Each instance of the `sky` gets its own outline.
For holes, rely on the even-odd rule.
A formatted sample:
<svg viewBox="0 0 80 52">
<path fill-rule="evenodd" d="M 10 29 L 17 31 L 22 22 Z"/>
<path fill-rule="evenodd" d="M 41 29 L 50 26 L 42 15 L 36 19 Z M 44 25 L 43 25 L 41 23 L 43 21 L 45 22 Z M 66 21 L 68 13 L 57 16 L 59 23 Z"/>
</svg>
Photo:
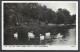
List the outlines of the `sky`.
<svg viewBox="0 0 80 52">
<path fill-rule="evenodd" d="M 51 8 L 53 11 L 57 11 L 59 8 L 66 9 L 70 12 L 71 15 L 76 14 L 76 3 L 41 3 L 42 6 L 45 5 L 48 7 L 46 8 Z"/>
</svg>

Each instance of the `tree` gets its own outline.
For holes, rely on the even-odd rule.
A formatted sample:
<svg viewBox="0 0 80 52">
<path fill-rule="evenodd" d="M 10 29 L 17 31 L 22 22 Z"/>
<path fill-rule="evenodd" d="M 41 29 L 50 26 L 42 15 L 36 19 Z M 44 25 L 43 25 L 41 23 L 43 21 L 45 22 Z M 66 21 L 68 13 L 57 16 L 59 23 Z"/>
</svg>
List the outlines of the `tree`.
<svg viewBox="0 0 80 52">
<path fill-rule="evenodd" d="M 13 25 L 15 24 L 13 23 L 16 23 L 15 19 L 16 21 L 16 16 L 17 16 L 15 12 L 17 8 L 17 5 L 12 3 L 4 3 L 4 27 Z"/>
<path fill-rule="evenodd" d="M 59 24 L 69 24 L 70 22 L 71 17 L 70 13 L 67 9 L 63 9 L 59 8 L 56 14 L 57 18 L 56 23 Z"/>
<path fill-rule="evenodd" d="M 70 19 L 70 24 L 72 24 L 76 22 L 76 14 L 73 14 Z"/>
<path fill-rule="evenodd" d="M 35 3 L 5 3 L 4 6 L 4 22 L 5 26 L 9 26 L 7 25 L 11 26 L 9 25 L 15 25 L 15 23 L 20 23 L 31 22 L 29 21 L 40 23 L 40 22 L 49 23 L 61 24 L 66 23 L 72 23 L 69 21 L 75 21 L 70 19 L 72 18 L 75 18 L 74 14 L 73 16 L 71 16 L 69 11 L 67 9 L 63 9 L 59 8 L 57 12 L 55 12 L 51 9 L 47 8 L 44 4 L 44 6 L 39 5 L 41 4 Z"/>
<path fill-rule="evenodd" d="M 71 17 L 70 13 L 67 9 L 63 9 L 63 13 L 65 17 L 65 24 L 66 24 L 70 23 L 70 19 Z"/>
<path fill-rule="evenodd" d="M 63 12 L 63 9 L 60 8 L 60 10 L 59 8 L 56 14 L 57 18 L 56 23 L 59 24 L 63 24 L 65 21 L 65 16 Z"/>
</svg>

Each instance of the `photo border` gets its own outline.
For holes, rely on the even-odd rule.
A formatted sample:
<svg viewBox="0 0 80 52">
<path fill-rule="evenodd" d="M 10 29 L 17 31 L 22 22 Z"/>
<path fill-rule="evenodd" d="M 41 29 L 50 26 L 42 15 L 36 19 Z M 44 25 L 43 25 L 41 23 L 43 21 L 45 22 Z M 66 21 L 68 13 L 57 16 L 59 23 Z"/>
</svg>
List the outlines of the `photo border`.
<svg viewBox="0 0 80 52">
<path fill-rule="evenodd" d="M 79 23 L 76 23 L 77 27 L 79 26 L 77 24 Z M 78 15 L 77 17 L 79 18 Z M 79 6 L 78 5 L 78 7 L 79 7 Z M 77 10 L 77 12 L 78 12 L 78 11 Z M 79 30 L 79 29 L 78 28 L 78 30 Z M 78 34 L 78 33 L 77 32 L 77 34 Z M 78 35 L 78 37 L 79 37 L 79 36 Z"/>
</svg>

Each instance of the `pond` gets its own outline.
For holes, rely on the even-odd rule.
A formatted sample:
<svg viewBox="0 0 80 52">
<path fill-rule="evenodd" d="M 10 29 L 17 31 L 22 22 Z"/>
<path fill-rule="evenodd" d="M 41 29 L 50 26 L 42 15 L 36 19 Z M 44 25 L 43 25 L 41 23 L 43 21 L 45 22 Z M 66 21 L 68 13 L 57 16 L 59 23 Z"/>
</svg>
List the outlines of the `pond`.
<svg viewBox="0 0 80 52">
<path fill-rule="evenodd" d="M 75 37 L 76 37 L 76 34 L 75 34 L 76 32 L 75 32 L 75 29 L 74 26 L 53 26 L 53 27 L 49 27 L 49 26 L 43 26 L 44 27 L 40 26 L 40 27 L 13 27 L 13 28 L 6 28 L 4 29 L 4 45 L 61 45 L 62 44 L 63 45 L 63 44 L 66 45 L 69 44 L 70 45 L 70 44 L 75 44 Z M 52 33 L 50 34 L 50 38 L 49 39 L 44 39 L 42 43 L 40 43 L 40 37 L 39 34 L 41 34 L 45 36 L 45 33 L 48 32 Z M 28 40 L 28 32 L 33 31 L 34 36 L 35 35 L 35 38 L 32 41 Z M 63 37 L 62 38 L 55 38 L 55 36 L 58 34 L 61 33 L 61 35 L 63 35 Z M 13 34 L 17 32 L 18 33 L 18 39 L 15 39 Z M 74 42 L 74 43 L 71 43 Z M 70 40 L 69 39 L 70 39 Z M 69 40 L 69 41 L 68 40 Z M 74 41 L 73 41 L 74 40 Z"/>
</svg>

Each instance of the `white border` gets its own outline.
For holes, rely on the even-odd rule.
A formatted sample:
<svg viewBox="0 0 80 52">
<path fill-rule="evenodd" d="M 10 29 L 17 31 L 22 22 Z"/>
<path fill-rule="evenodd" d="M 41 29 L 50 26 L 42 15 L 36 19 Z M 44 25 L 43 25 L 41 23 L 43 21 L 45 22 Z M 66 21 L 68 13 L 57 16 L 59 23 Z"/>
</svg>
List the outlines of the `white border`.
<svg viewBox="0 0 80 52">
<path fill-rule="evenodd" d="M 1 37 L 2 41 L 2 50 L 78 50 L 78 1 L 2 1 L 2 11 L 1 9 L 2 13 L 2 38 Z M 4 38 L 3 34 L 4 35 L 3 31 L 4 33 L 3 29 L 5 28 L 3 28 L 4 24 L 3 23 L 4 23 L 3 18 L 4 17 L 3 14 L 4 13 L 3 10 L 4 12 L 3 8 L 4 10 L 3 3 L 76 3 L 76 45 L 63 45 L 59 46 L 58 44 L 58 46 L 54 46 L 44 47 L 32 47 L 34 46 L 30 47 L 17 47 L 15 46 L 17 45 L 12 45 L 16 47 L 10 47 L 7 45 L 7 47 L 5 47 L 3 41 L 4 43 L 3 39 L 4 40 L 3 36 Z M 22 46 L 24 46 L 23 44 Z M 20 44 L 20 46 L 21 46 L 21 45 Z"/>
</svg>

